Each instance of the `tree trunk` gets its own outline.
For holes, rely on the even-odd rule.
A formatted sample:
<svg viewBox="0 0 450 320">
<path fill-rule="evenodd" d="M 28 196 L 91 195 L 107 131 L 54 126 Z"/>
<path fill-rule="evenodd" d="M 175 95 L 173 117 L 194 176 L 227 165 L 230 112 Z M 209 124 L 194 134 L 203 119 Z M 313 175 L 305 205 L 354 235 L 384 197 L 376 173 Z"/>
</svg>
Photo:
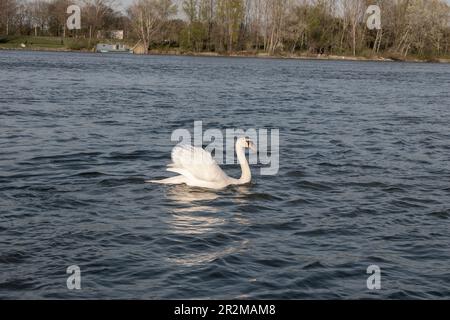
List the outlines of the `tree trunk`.
<svg viewBox="0 0 450 320">
<path fill-rule="evenodd" d="M 352 27 L 352 44 L 353 52 L 353 56 L 356 56 L 356 23 L 354 23 Z"/>
</svg>

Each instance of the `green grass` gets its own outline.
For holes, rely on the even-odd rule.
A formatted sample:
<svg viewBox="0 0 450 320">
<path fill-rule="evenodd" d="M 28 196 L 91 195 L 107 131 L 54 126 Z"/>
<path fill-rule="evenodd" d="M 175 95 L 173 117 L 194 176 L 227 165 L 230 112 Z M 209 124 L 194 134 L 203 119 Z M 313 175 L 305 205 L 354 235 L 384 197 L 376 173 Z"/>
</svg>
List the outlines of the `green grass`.
<svg viewBox="0 0 450 320">
<path fill-rule="evenodd" d="M 90 40 L 83 38 L 72 38 L 68 37 L 63 40 L 63 43 L 61 37 L 46 37 L 38 36 L 40 37 L 28 36 L 0 36 L 0 48 L 11 49 L 20 49 L 22 48 L 21 44 L 25 44 L 27 46 L 23 49 L 33 50 L 31 49 L 42 50 L 78 50 L 89 51 L 93 49 L 100 40 L 95 39 Z M 104 40 L 104 42 L 109 42 L 108 40 Z"/>
<path fill-rule="evenodd" d="M 61 38 L 57 37 L 44 37 L 22 36 L 10 36 L 6 37 L 0 37 L 0 48 L 8 48 L 12 49 L 17 48 L 21 48 L 22 43 L 26 44 L 26 48 L 33 49 L 33 48 L 38 49 L 61 49 L 65 48 L 64 44 L 61 44 Z"/>
</svg>

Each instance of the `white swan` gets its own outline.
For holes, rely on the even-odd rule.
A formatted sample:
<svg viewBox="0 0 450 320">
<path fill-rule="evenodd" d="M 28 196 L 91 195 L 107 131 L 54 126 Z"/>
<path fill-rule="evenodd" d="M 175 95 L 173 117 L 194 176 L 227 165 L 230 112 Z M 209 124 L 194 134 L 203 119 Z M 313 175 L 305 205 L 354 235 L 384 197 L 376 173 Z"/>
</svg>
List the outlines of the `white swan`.
<svg viewBox="0 0 450 320">
<path fill-rule="evenodd" d="M 241 167 L 242 173 L 241 177 L 237 179 L 228 176 L 218 165 L 212 157 L 210 153 L 201 148 L 188 145 L 178 145 L 173 148 L 171 155 L 173 163 L 168 165 L 167 171 L 178 173 L 181 175 L 161 180 L 149 180 L 145 182 L 165 184 L 186 184 L 190 186 L 214 189 L 221 189 L 231 185 L 241 185 L 251 182 L 251 173 L 249 165 L 245 155 L 245 148 L 249 148 L 256 152 L 256 148 L 253 142 L 246 138 L 239 138 L 236 142 L 235 146 L 237 157 Z"/>
</svg>

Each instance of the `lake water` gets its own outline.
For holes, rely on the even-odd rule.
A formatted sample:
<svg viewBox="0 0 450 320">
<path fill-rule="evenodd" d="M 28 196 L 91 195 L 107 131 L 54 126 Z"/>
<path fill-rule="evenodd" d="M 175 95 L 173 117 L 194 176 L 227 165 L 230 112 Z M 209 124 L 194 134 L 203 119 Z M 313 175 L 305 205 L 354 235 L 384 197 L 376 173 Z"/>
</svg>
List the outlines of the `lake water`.
<svg viewBox="0 0 450 320">
<path fill-rule="evenodd" d="M 401 63 L 119 55 L 0 51 L 0 298 L 319 298 L 450 298 L 450 65 Z M 277 175 L 261 176 L 255 165 L 252 185 L 213 191 L 148 184 L 143 180 L 172 176 L 164 170 L 175 142 L 169 141 L 172 131 L 179 128 L 192 130 L 195 120 L 207 128 L 278 128 L 280 132 L 280 168 Z M 81 290 L 68 290 L 66 268 L 72 264 L 81 267 Z M 369 290 L 366 285 L 368 265 L 378 265 L 381 270 L 381 290 Z M 223 170 L 237 178 L 240 173 L 238 165 L 226 165 Z"/>
</svg>

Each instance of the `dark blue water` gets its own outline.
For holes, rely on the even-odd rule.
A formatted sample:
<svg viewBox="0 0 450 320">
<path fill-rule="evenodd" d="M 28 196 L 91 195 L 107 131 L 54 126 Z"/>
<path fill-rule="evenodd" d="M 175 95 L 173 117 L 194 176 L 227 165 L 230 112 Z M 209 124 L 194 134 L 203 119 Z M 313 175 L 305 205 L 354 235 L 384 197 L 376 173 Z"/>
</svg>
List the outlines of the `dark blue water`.
<svg viewBox="0 0 450 320">
<path fill-rule="evenodd" d="M 450 298 L 450 127 L 450 65 L 360 62 L 109 55 L 0 51 L 0 298 L 414 298 Z M 172 131 L 179 128 L 192 129 L 196 120 L 202 120 L 204 128 L 280 128 L 280 170 L 276 176 L 261 176 L 256 165 L 252 185 L 214 191 L 146 184 L 143 180 L 171 175 L 163 171 L 170 158 Z M 373 263 L 381 268 L 381 290 L 370 291 L 366 286 L 366 268 Z M 81 269 L 81 290 L 69 291 L 66 286 L 66 267 L 77 264 Z M 238 165 L 222 166 L 232 176 L 239 177 Z"/>
</svg>

